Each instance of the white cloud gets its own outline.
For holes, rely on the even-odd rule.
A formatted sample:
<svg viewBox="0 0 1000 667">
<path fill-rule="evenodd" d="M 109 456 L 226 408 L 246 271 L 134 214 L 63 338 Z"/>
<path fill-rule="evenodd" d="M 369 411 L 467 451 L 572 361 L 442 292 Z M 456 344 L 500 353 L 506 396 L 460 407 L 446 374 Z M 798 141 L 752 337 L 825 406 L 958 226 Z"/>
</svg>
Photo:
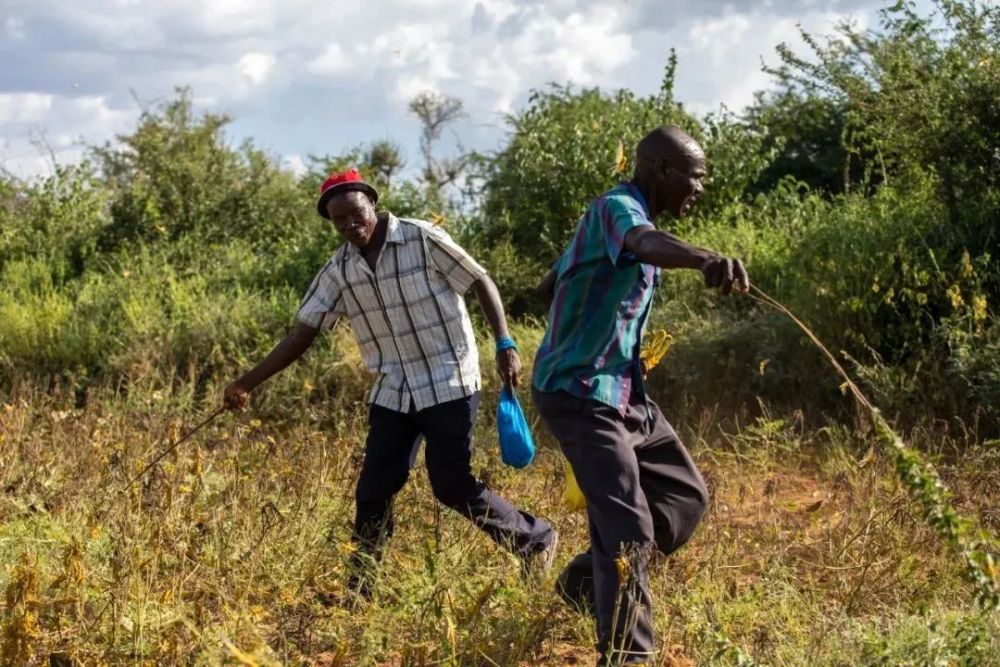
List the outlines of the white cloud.
<svg viewBox="0 0 1000 667">
<path fill-rule="evenodd" d="M 772 79 L 762 69 L 762 63 L 777 64 L 775 47 L 784 42 L 797 54 L 808 56 L 808 47 L 802 39 L 800 29 L 815 34 L 828 34 L 838 24 L 846 20 L 853 20 L 860 28 L 867 24 L 865 14 L 820 11 L 808 12 L 792 17 L 760 12 L 741 14 L 729 10 L 721 16 L 705 18 L 694 22 L 690 29 L 690 43 L 680 51 L 680 73 L 682 81 L 690 74 L 689 64 L 693 64 L 696 72 L 701 63 L 709 63 L 708 69 L 712 75 L 699 82 L 704 92 L 688 106 L 704 113 L 723 103 L 731 110 L 738 110 L 753 102 L 754 93 L 769 87 Z"/>
<path fill-rule="evenodd" d="M 386 137 L 400 140 L 410 155 L 416 154 L 416 125 L 405 104 L 417 93 L 430 89 L 462 98 L 470 118 L 458 131 L 486 150 L 502 137 L 502 115 L 522 105 L 530 89 L 556 82 L 613 89 L 627 87 L 647 95 L 658 88 L 669 49 L 675 47 L 680 58 L 676 94 L 689 108 L 704 112 L 724 103 L 735 109 L 751 101 L 753 92 L 770 84 L 760 69 L 761 57 L 773 62 L 774 45 L 784 40 L 801 50 L 796 24 L 821 32 L 852 12 L 864 20 L 880 0 L 771 0 L 761 3 L 706 0 L 695 5 L 649 0 L 602 2 L 595 0 L 370 0 L 323 4 L 308 0 L 113 0 L 77 0 L 72 3 L 36 0 L 17 4 L 18 14 L 5 19 L 0 56 L 20 67 L 0 69 L 0 136 L 8 138 L 0 159 L 26 149 L 13 147 L 29 129 L 101 142 L 126 127 L 137 114 L 131 90 L 142 100 L 170 99 L 176 86 L 191 85 L 196 106 L 228 112 L 237 119 L 233 134 L 244 133 L 283 156 L 323 153 Z"/>
<path fill-rule="evenodd" d="M 264 0 L 192 0 L 181 4 L 193 15 L 195 23 L 208 35 L 222 38 L 263 32 L 273 29 L 277 14 L 281 11 L 281 3 Z"/>
<path fill-rule="evenodd" d="M 693 46 L 698 50 L 708 53 L 715 64 L 720 64 L 736 48 L 745 41 L 748 32 L 753 25 L 749 15 L 730 12 L 720 17 L 696 21 L 691 28 L 689 33 Z"/>
<path fill-rule="evenodd" d="M 348 73 L 357 69 L 355 64 L 349 61 L 345 52 L 339 43 L 332 43 L 325 46 L 321 53 L 308 63 L 308 68 L 310 72 L 322 76 L 335 76 Z"/>
<path fill-rule="evenodd" d="M 599 6 L 586 13 L 574 13 L 554 26 L 547 36 L 552 41 L 553 49 L 547 59 L 552 70 L 562 74 L 562 78 L 584 85 L 596 83 L 602 80 L 605 75 L 630 62 L 636 54 L 629 34 L 623 28 L 619 17 L 614 10 L 605 6 Z"/>
<path fill-rule="evenodd" d="M 103 96 L 85 96 L 73 97 L 31 94 L 0 95 L 0 124 L 4 129 L 4 140 L 0 145 L 0 166 L 18 176 L 25 177 L 51 171 L 53 158 L 57 163 L 71 163 L 80 160 L 86 152 L 86 144 L 94 145 L 112 140 L 116 134 L 125 131 L 135 115 L 134 107 L 121 109 L 111 107 Z"/>
<path fill-rule="evenodd" d="M 18 123 L 32 120 L 39 117 L 51 108 L 54 96 L 48 94 L 36 93 L 6 93 L 0 94 L 0 123 Z"/>
<path fill-rule="evenodd" d="M 282 167 L 289 170 L 297 177 L 305 174 L 309 170 L 301 154 L 292 154 L 283 157 L 281 161 Z"/>
<path fill-rule="evenodd" d="M 6 18 L 4 25 L 6 35 L 12 39 L 19 39 L 25 37 L 24 28 L 24 20 L 18 17 L 11 16 Z"/>
<path fill-rule="evenodd" d="M 261 84 L 267 79 L 275 65 L 276 59 L 274 55 L 269 53 L 250 52 L 243 55 L 238 62 L 238 67 L 241 73 L 249 80 L 252 85 L 256 86 Z"/>
</svg>

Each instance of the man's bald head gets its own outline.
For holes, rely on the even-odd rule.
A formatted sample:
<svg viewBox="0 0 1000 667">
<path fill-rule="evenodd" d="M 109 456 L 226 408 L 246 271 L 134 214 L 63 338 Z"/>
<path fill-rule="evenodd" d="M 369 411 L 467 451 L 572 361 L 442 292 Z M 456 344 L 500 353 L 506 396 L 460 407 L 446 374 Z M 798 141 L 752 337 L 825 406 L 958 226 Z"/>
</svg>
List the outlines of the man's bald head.
<svg viewBox="0 0 1000 667">
<path fill-rule="evenodd" d="M 638 144 L 636 149 L 637 161 L 637 169 L 640 168 L 640 162 L 664 159 L 672 163 L 686 163 L 697 158 L 704 162 L 704 153 L 697 141 L 677 126 L 671 125 L 663 125 L 649 132 Z"/>
<path fill-rule="evenodd" d="M 633 182 L 643 190 L 653 216 L 664 210 L 668 210 L 678 217 L 685 215 L 703 191 L 701 180 L 706 176 L 705 155 L 697 141 L 677 126 L 663 125 L 649 132 L 637 145 Z"/>
</svg>

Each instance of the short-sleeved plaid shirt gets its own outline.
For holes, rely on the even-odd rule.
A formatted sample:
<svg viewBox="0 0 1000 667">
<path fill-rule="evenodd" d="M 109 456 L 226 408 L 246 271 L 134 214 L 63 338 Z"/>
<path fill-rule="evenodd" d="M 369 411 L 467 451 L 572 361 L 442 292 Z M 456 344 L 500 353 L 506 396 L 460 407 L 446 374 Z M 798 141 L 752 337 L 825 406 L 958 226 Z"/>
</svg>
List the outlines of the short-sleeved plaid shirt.
<svg viewBox="0 0 1000 667">
<path fill-rule="evenodd" d="M 386 212 L 379 215 L 387 217 L 387 235 L 373 273 L 357 248 L 348 242 L 340 247 L 315 277 L 301 305 L 297 317 L 303 324 L 326 330 L 346 315 L 357 338 L 366 367 L 377 375 L 368 402 L 396 411 L 409 412 L 411 403 L 418 410 L 471 395 L 481 387 L 477 345 L 462 294 L 487 272 L 443 230 L 424 221 L 398 218 Z"/>
</svg>

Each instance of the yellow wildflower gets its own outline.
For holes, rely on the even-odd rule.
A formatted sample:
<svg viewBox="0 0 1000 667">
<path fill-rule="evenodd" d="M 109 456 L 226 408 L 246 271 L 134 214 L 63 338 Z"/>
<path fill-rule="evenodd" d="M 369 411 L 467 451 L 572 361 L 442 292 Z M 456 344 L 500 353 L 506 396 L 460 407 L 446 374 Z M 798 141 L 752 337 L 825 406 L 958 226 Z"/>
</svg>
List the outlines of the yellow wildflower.
<svg viewBox="0 0 1000 667">
<path fill-rule="evenodd" d="M 948 288 L 946 293 L 951 303 L 952 307 L 956 309 L 961 307 L 964 303 L 961 292 L 957 284 Z"/>
<path fill-rule="evenodd" d="M 960 275 L 964 278 L 971 278 L 975 273 L 968 250 L 964 250 L 961 260 L 961 264 Z"/>
<path fill-rule="evenodd" d="M 983 295 L 979 294 L 974 296 L 972 300 L 972 311 L 973 319 L 977 322 L 981 322 L 985 320 L 987 316 L 987 298 Z"/>
<path fill-rule="evenodd" d="M 625 555 L 619 555 L 615 560 L 615 564 L 618 572 L 619 586 L 621 586 L 628 579 L 630 572 L 630 565 Z"/>
<path fill-rule="evenodd" d="M 620 139 L 617 146 L 614 165 L 612 171 L 612 175 L 623 175 L 626 173 L 627 165 L 627 159 L 625 153 L 624 142 Z"/>
</svg>

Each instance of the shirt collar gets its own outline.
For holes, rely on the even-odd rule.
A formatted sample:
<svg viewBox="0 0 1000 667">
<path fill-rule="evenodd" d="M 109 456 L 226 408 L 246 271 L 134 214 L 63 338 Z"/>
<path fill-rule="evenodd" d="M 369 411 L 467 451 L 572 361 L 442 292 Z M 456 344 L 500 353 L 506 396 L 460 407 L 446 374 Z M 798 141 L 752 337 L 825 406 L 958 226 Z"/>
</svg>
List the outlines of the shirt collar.
<svg viewBox="0 0 1000 667">
<path fill-rule="evenodd" d="M 619 187 L 627 191 L 631 195 L 640 203 L 647 218 L 652 220 L 647 202 L 640 189 L 632 183 L 628 181 L 624 181 L 619 184 Z"/>
<path fill-rule="evenodd" d="M 401 244 L 405 243 L 405 236 L 398 218 L 390 212 L 386 212 L 387 217 L 388 215 L 386 242 L 388 243 Z"/>
<path fill-rule="evenodd" d="M 405 243 L 405 234 L 397 217 L 390 212 L 385 211 L 378 214 L 379 219 L 386 215 L 387 219 L 387 227 L 385 243 L 400 244 Z M 347 253 L 360 256 L 360 250 L 351 243 L 347 243 Z"/>
</svg>

